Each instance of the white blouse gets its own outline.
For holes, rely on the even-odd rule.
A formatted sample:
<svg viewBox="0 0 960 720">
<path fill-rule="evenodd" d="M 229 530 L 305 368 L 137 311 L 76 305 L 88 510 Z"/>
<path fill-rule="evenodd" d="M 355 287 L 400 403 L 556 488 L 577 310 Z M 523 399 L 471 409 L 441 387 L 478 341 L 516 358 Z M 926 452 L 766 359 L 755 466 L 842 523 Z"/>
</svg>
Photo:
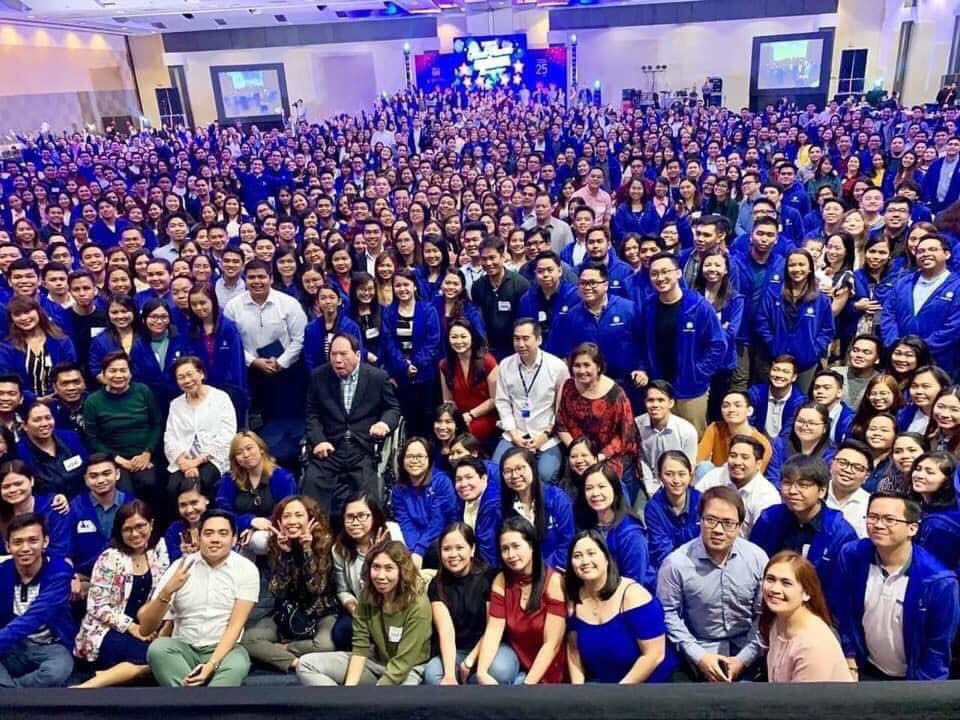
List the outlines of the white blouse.
<svg viewBox="0 0 960 720">
<path fill-rule="evenodd" d="M 198 405 L 190 405 L 184 393 L 171 402 L 164 435 L 164 451 L 169 464 L 168 472 L 177 472 L 176 459 L 183 454 L 194 455 L 205 454 L 222 474 L 229 469 L 229 446 L 237 431 L 236 414 L 229 396 L 223 391 L 208 385 L 206 399 Z"/>
</svg>

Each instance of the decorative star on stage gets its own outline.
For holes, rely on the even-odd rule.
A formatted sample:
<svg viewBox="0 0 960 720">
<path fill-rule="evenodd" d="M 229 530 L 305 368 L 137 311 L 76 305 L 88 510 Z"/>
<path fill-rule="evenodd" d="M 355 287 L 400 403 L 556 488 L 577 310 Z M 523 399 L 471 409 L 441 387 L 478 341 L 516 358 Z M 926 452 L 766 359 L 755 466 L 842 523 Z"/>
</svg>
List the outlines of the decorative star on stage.
<svg viewBox="0 0 960 720">
<path fill-rule="evenodd" d="M 500 84 L 504 86 L 506 86 L 509 84 L 510 80 L 509 76 L 505 74 L 504 74 L 500 76 Z"/>
<path fill-rule="evenodd" d="M 472 74 L 472 69 L 470 65 L 465 63 L 460 66 L 458 70 L 460 75 L 467 77 Z"/>
<path fill-rule="evenodd" d="M 513 82 L 515 85 L 519 85 L 522 83 L 522 79 L 520 75 L 518 74 L 517 74 L 513 76 Z"/>
<path fill-rule="evenodd" d="M 513 68 L 516 73 L 521 73 L 524 67 L 522 62 L 518 60 L 518 61 L 514 62 L 513 64 Z"/>
<path fill-rule="evenodd" d="M 472 84 L 472 79 L 469 77 L 464 77 L 462 81 L 464 86 L 469 88 Z"/>
</svg>

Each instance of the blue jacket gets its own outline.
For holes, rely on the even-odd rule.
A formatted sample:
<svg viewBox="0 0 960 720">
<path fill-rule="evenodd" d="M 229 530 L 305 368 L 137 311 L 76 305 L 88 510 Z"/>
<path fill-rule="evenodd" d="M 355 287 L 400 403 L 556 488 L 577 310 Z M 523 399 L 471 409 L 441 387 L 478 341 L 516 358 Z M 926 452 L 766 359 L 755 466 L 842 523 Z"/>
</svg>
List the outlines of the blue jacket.
<svg viewBox="0 0 960 720">
<path fill-rule="evenodd" d="M 444 277 L 442 272 L 435 281 L 428 280 L 428 273 L 422 265 L 418 265 L 414 270 L 416 279 L 417 293 L 418 299 L 427 302 L 433 302 L 433 299 L 441 294 L 441 288 Z"/>
<path fill-rule="evenodd" d="M 833 433 L 831 439 L 834 445 L 838 445 L 844 441 L 849 433 L 855 417 L 855 411 L 841 401 L 841 411 Z"/>
<path fill-rule="evenodd" d="M 946 568 L 921 546 L 914 543 L 911 562 L 906 571 L 909 579 L 903 603 L 903 637 L 907 662 L 906 680 L 945 680 L 949 675 L 952 645 L 960 619 L 960 603 L 957 575 Z M 877 553 L 869 538 L 847 544 L 841 551 L 836 569 L 837 577 L 843 578 L 846 591 L 838 594 L 834 610 L 844 652 L 847 657 L 855 657 L 861 668 L 867 662 L 868 654 L 863 626 L 864 598 L 870 567 Z"/>
<path fill-rule="evenodd" d="M 822 505 L 817 520 L 820 524 L 805 556 L 815 567 L 824 589 L 833 606 L 835 593 L 844 591 L 843 580 L 835 575 L 835 565 L 840 552 L 844 545 L 857 539 L 856 531 L 845 519 L 841 512 Z M 762 512 L 751 530 L 749 540 L 763 549 L 770 558 L 781 550 L 790 549 L 800 552 L 803 548 L 787 548 L 788 537 L 799 530 L 799 522 L 785 504 L 769 506 Z"/>
<path fill-rule="evenodd" d="M 312 370 L 328 362 L 329 358 L 326 352 L 326 339 L 328 334 L 324 318 L 320 317 L 308 323 L 305 329 L 304 337 L 303 354 L 308 370 Z M 329 335 L 342 333 L 355 336 L 360 344 L 360 356 L 365 358 L 365 352 L 363 348 L 362 333 L 356 322 L 346 316 L 342 309 L 338 313 L 332 330 Z"/>
<path fill-rule="evenodd" d="M 719 319 L 726 345 L 717 370 L 734 370 L 738 367 L 737 346 L 737 338 L 740 334 L 745 306 L 745 297 L 738 292 L 734 292 L 721 312 Z"/>
<path fill-rule="evenodd" d="M 960 511 L 953 509 L 932 512 L 924 511 L 919 531 L 913 542 L 922 547 L 948 569 L 955 571 L 960 570 Z"/>
<path fill-rule="evenodd" d="M 71 555 L 74 567 L 78 573 L 89 577 L 99 555 L 109 546 L 111 537 L 100 535 L 96 508 L 89 492 L 83 492 L 75 497 L 70 503 L 71 545 Z M 117 505 L 121 506 L 134 498 L 117 489 L 116 494 Z"/>
<path fill-rule="evenodd" d="M 167 528 L 163 536 L 168 558 L 171 564 L 182 556 L 180 545 L 181 533 L 187 529 L 187 523 L 181 519 L 176 519 Z"/>
<path fill-rule="evenodd" d="M 170 338 L 163 369 L 159 364 L 148 341 L 139 336 L 135 337 L 129 354 L 132 372 L 134 381 L 147 385 L 154 394 L 159 406 L 165 410 L 171 400 L 180 394 L 172 373 L 172 364 L 180 357 L 188 354 L 191 350 L 191 340 L 181 334 Z M 111 332 L 103 331 L 91 342 L 89 369 L 91 375 L 96 376 L 101 372 L 103 359 L 107 354 L 119 351 L 123 348 Z"/>
<path fill-rule="evenodd" d="M 940 158 L 933 163 L 923 177 L 921 199 L 931 210 L 935 214 L 945 209 L 960 199 L 960 162 L 955 165 L 944 200 L 941 202 L 937 197 L 937 190 L 945 158 Z"/>
<path fill-rule="evenodd" d="M 562 358 L 566 357 L 573 348 L 584 342 L 593 342 L 598 345 L 607 363 L 607 374 L 618 382 L 626 379 L 632 371 L 639 368 L 639 358 L 643 334 L 640 314 L 633 302 L 617 296 L 609 295 L 607 304 L 598 319 L 580 302 L 567 315 L 560 318 L 554 324 L 547 343 L 547 351 Z"/>
<path fill-rule="evenodd" d="M 625 516 L 618 524 L 608 530 L 606 537 L 607 544 L 611 554 L 615 560 L 621 576 L 631 578 L 642 584 L 651 592 L 655 592 L 656 580 L 656 569 L 651 561 L 647 537 L 642 523 L 634 517 Z"/>
<path fill-rule="evenodd" d="M 115 230 L 111 230 L 102 219 L 98 218 L 90 227 L 90 241 L 104 250 L 119 245 L 124 230 L 133 226 L 129 221 L 121 217 L 115 218 Z"/>
<path fill-rule="evenodd" d="M 793 185 L 788 188 L 783 189 L 781 204 L 782 207 L 789 207 L 796 211 L 802 219 L 810 212 L 810 199 L 804 184 L 799 181 L 795 181 Z"/>
<path fill-rule="evenodd" d="M 700 527 L 699 508 L 701 493 L 691 486 L 688 490 L 686 509 L 679 515 L 674 513 L 662 488 L 651 497 L 644 509 L 644 518 L 647 530 L 652 567 L 657 570 L 669 554 L 682 545 L 700 535 Z"/>
<path fill-rule="evenodd" d="M 17 443 L 17 455 L 27 466 L 35 477 L 34 492 L 38 494 L 53 494 L 62 493 L 69 497 L 73 497 L 84 490 L 83 475 L 88 453 L 81 438 L 75 431 L 56 429 L 53 434 L 57 452 L 55 457 L 50 457 L 30 441 L 25 432 Z"/>
<path fill-rule="evenodd" d="M 270 493 L 275 503 L 279 503 L 284 498 L 298 494 L 298 485 L 293 475 L 283 467 L 277 466 L 269 480 Z M 215 503 L 216 508 L 236 513 L 235 504 L 238 493 L 238 487 L 230 472 L 225 472 L 218 484 Z M 241 532 L 249 528 L 257 515 L 252 513 L 237 514 L 238 531 Z"/>
<path fill-rule="evenodd" d="M 40 572 L 31 584 L 39 584 L 40 591 L 26 612 L 18 617 L 14 613 L 14 592 L 19 579 L 14 560 L 10 559 L 0 564 L 0 656 L 6 655 L 16 644 L 45 627 L 51 631 L 57 642 L 68 648 L 72 652 L 77 629 L 71 614 L 70 599 L 70 586 L 74 570 L 63 558 L 46 557 Z"/>
<path fill-rule="evenodd" d="M 745 257 L 750 253 L 751 247 L 751 233 L 747 232 L 737 236 L 730 245 L 730 257 Z M 781 231 L 779 232 L 777 241 L 771 253 L 771 256 L 784 257 L 797 246 L 795 242 Z"/>
<path fill-rule="evenodd" d="M 47 531 L 49 539 L 47 554 L 53 557 L 70 559 L 71 544 L 70 513 L 62 514 L 54 510 L 52 503 L 53 495 L 38 495 L 34 494 L 34 511 L 43 517 L 47 525 Z M 0 555 L 8 554 L 4 538 L 0 538 Z"/>
<path fill-rule="evenodd" d="M 562 281 L 549 301 L 545 297 L 541 288 L 535 284 L 521 297 L 518 306 L 517 318 L 531 318 L 538 321 L 543 326 L 546 322 L 549 315 L 550 321 L 549 327 L 543 327 L 545 337 L 549 337 L 549 332 L 557 323 L 560 318 L 568 314 L 580 301 L 576 286 Z M 546 312 L 549 306 L 550 313 Z"/>
<path fill-rule="evenodd" d="M 785 257 L 771 256 L 764 267 L 764 272 L 759 282 L 755 282 L 752 268 L 754 264 L 749 253 L 745 255 L 731 255 L 731 276 L 740 292 L 744 297 L 744 310 L 737 342 L 743 344 L 756 339 L 755 316 L 764 297 L 770 292 L 781 292 L 785 271 Z"/>
<path fill-rule="evenodd" d="M 206 383 L 228 393 L 235 404 L 245 408 L 248 389 L 248 375 L 240 332 L 234 321 L 224 316 L 221 311 L 214 337 L 214 345 L 212 363 L 207 355 L 206 345 L 203 337 L 191 335 L 184 338 L 187 353 L 201 359 L 206 370 Z"/>
<path fill-rule="evenodd" d="M 634 273 L 633 268 L 615 255 L 615 251 L 611 248 L 607 263 L 609 293 L 626 299 L 630 299 L 630 279 Z M 575 271 L 578 276 L 585 263 L 577 267 Z"/>
<path fill-rule="evenodd" d="M 621 247 L 625 236 L 629 233 L 634 233 L 644 236 L 658 235 L 660 230 L 660 220 L 656 213 L 645 209 L 639 213 L 631 210 L 629 201 L 618 205 L 611 220 L 611 239 L 616 247 Z"/>
<path fill-rule="evenodd" d="M 751 386 L 748 390 L 753 412 L 749 419 L 750 424 L 762 432 L 765 432 L 765 427 L 770 390 L 769 384 L 764 383 Z M 794 384 L 786 401 L 782 415 L 782 420 L 780 436 L 785 437 L 791 432 L 796 415 L 802 405 L 807 402 L 807 396 Z"/>
<path fill-rule="evenodd" d="M 951 273 L 934 294 L 924 304 L 918 313 L 913 310 L 913 289 L 919 277 L 919 272 L 914 272 L 901 278 L 887 298 L 881 313 L 881 335 L 884 346 L 890 348 L 901 337 L 911 334 L 919 335 L 926 341 L 937 364 L 954 378 L 960 368 L 960 300 L 960 273 Z"/>
<path fill-rule="evenodd" d="M 780 482 L 782 466 L 793 455 L 789 445 L 789 431 L 784 434 L 772 439 L 772 457 L 763 476 L 780 490 Z M 822 460 L 829 465 L 837 449 L 828 441 L 821 454 Z"/>
<path fill-rule="evenodd" d="M 410 551 L 423 557 L 437 541 L 445 526 L 445 521 L 456 514 L 459 501 L 450 479 L 446 474 L 434 469 L 429 482 L 419 487 L 400 483 L 394 485 L 392 496 L 393 516 L 403 532 L 404 540 Z"/>
<path fill-rule="evenodd" d="M 7 341 L 0 343 L 0 372 L 18 375 L 26 387 L 32 387 L 33 380 L 28 376 L 26 368 L 26 353 Z M 44 344 L 44 349 L 47 354 L 49 368 L 63 362 L 76 362 L 76 354 L 73 343 L 68 337 L 56 338 L 48 336 Z"/>
<path fill-rule="evenodd" d="M 893 267 L 876 284 L 871 280 L 866 270 L 862 268 L 854 272 L 854 294 L 847 303 L 847 307 L 851 307 L 857 302 L 864 299 L 875 300 L 883 305 L 902 277 L 903 271 Z M 856 311 L 857 317 L 862 317 L 863 313 Z"/>
<path fill-rule="evenodd" d="M 478 551 L 485 562 L 491 567 L 498 567 L 500 563 L 499 540 L 498 534 L 500 527 L 500 502 L 499 477 L 492 476 L 488 468 L 487 481 L 487 487 L 481 496 L 474 529 Z M 457 495 L 456 502 L 456 514 L 447 520 L 447 524 L 456 521 L 462 521 L 464 514 L 465 504 Z"/>
<path fill-rule="evenodd" d="M 472 301 L 464 300 L 462 307 L 463 317 L 474 329 L 481 337 L 486 338 L 486 329 L 481 311 Z M 446 338 L 448 326 L 445 310 L 445 298 L 441 295 L 435 295 L 430 302 L 436 312 L 440 328 L 441 346 L 445 347 Z"/>
<path fill-rule="evenodd" d="M 786 353 L 792 355 L 797 361 L 798 371 L 802 372 L 812 367 L 823 357 L 834 336 L 834 319 L 830 302 L 824 295 L 818 293 L 814 301 L 804 301 L 798 304 L 795 324 L 791 328 L 781 291 L 770 290 L 762 300 L 756 315 L 756 333 L 764 344 L 770 357 Z"/>
<path fill-rule="evenodd" d="M 664 378 L 657 356 L 656 319 L 658 301 L 654 300 L 644 307 L 641 314 L 644 340 L 639 347 L 638 366 L 653 379 L 665 379 L 672 383 L 677 399 L 695 398 L 705 394 L 725 352 L 726 342 L 715 309 L 701 296 L 691 289 L 683 289 L 675 341 L 677 378 Z"/>
<path fill-rule="evenodd" d="M 412 347 L 409 360 L 404 356 L 397 333 L 397 323 L 399 315 L 397 302 L 383 308 L 381 338 L 383 354 L 383 367 L 396 382 L 402 384 L 424 384 L 433 382 L 437 374 L 437 365 L 443 354 L 438 316 L 433 306 L 424 302 L 416 302 L 413 323 Z M 418 373 L 411 382 L 407 373 L 411 364 L 417 367 Z"/>
</svg>

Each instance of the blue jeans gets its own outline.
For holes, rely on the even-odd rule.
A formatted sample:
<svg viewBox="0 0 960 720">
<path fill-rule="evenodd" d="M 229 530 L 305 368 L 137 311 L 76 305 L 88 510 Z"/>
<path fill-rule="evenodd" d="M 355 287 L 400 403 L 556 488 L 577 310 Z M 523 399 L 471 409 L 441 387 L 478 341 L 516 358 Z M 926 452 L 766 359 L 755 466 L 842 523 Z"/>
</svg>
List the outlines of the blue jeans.
<svg viewBox="0 0 960 720">
<path fill-rule="evenodd" d="M 559 477 L 563 456 L 561 448 L 558 444 L 551 448 L 536 452 L 537 468 L 541 483 L 556 483 Z M 516 446 L 510 441 L 501 439 L 495 450 L 492 458 L 492 462 L 499 464 L 502 457 L 508 450 Z"/>
<path fill-rule="evenodd" d="M 15 644 L 0 659 L 0 688 L 38 688 L 63 686 L 73 671 L 73 658 L 70 651 L 60 643 L 42 644 L 36 643 L 28 639 L 24 639 Z"/>
<path fill-rule="evenodd" d="M 501 644 L 491 664 L 488 673 L 501 685 L 507 685 L 516 684 L 515 680 L 519 674 L 519 661 L 514 651 L 507 645 Z M 427 664 L 424 670 L 423 683 L 429 685 L 440 685 L 444 674 L 442 658 L 436 655 Z M 458 666 L 466 657 L 468 652 L 464 650 L 457 650 L 456 661 Z M 475 672 L 470 675 L 468 684 L 477 684 Z"/>
</svg>

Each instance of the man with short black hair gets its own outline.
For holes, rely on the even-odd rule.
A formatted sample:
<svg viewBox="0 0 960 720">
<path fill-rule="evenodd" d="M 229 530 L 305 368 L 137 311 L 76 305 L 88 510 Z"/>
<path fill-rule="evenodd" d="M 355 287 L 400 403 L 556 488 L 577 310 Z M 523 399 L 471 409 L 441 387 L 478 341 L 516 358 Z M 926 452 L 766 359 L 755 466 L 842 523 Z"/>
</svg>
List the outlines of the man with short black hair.
<svg viewBox="0 0 960 720">
<path fill-rule="evenodd" d="M 810 390 L 812 400 L 824 406 L 828 411 L 830 419 L 829 437 L 833 445 L 838 445 L 845 439 L 850 430 L 855 414 L 853 410 L 842 401 L 843 391 L 843 376 L 833 370 L 823 369 L 815 373 Z"/>
<path fill-rule="evenodd" d="M 859 334 L 853 340 L 848 351 L 848 365 L 831 368 L 844 379 L 841 401 L 851 408 L 859 408 L 860 404 L 869 381 L 880 372 L 879 368 L 881 360 L 882 347 L 880 341 L 876 336 L 868 334 Z"/>
<path fill-rule="evenodd" d="M 548 250 L 537 254 L 532 262 L 536 284 L 529 289 L 520 299 L 517 311 L 517 317 L 527 317 L 536 319 L 541 326 L 544 339 L 549 338 L 550 329 L 557 319 L 566 315 L 580 301 L 575 286 L 563 279 L 563 265 L 558 255 Z"/>
<path fill-rule="evenodd" d="M 147 657 L 151 670 L 159 685 L 166 687 L 236 687 L 241 685 L 250 668 L 250 658 L 245 648 L 239 644 L 245 623 L 258 599 L 260 587 L 259 571 L 253 563 L 232 550 L 237 541 L 236 519 L 224 510 L 206 510 L 201 518 L 198 533 L 199 553 L 183 556 L 167 570 L 154 588 L 152 598 L 140 610 L 138 617 L 142 634 L 146 636 L 172 626 L 172 632 L 153 641 L 148 650 Z"/>
<path fill-rule="evenodd" d="M 791 355 L 783 354 L 774 358 L 769 369 L 768 382 L 751 386 L 748 392 L 753 411 L 749 418 L 750 424 L 762 431 L 773 441 L 780 436 L 786 436 L 792 431 L 794 419 L 800 407 L 807 402 L 807 397 L 796 384 L 797 376 L 796 360 Z"/>
<path fill-rule="evenodd" d="M 0 688 L 38 688 L 63 686 L 73 670 L 72 652 L 76 630 L 70 611 L 70 583 L 72 569 L 65 559 L 47 555 L 49 536 L 42 516 L 32 512 L 14 517 L 5 530 L 6 547 L 12 558 L 0 564 Z"/>
<path fill-rule="evenodd" d="M 505 244 L 499 237 L 487 238 L 480 246 L 480 259 L 485 275 L 474 282 L 471 291 L 471 298 L 481 312 L 486 330 L 486 337 L 490 351 L 499 361 L 512 352 L 512 330 L 521 298 L 529 289 L 529 282 L 518 273 L 505 267 Z"/>
<path fill-rule="evenodd" d="M 528 230 L 537 227 L 547 230 L 551 241 L 551 249 L 556 253 L 561 253 L 566 246 L 574 241 L 570 226 L 565 222 L 553 217 L 553 201 L 549 192 L 541 192 L 536 195 L 533 207 L 533 214 L 522 222 L 521 229 Z"/>
<path fill-rule="evenodd" d="M 847 439 L 839 446 L 830 464 L 831 481 L 826 500 L 827 507 L 841 511 L 848 522 L 854 529 L 860 539 L 867 536 L 865 517 L 870 494 L 862 487 L 875 467 L 872 453 L 865 443 L 852 439 Z"/>
</svg>

